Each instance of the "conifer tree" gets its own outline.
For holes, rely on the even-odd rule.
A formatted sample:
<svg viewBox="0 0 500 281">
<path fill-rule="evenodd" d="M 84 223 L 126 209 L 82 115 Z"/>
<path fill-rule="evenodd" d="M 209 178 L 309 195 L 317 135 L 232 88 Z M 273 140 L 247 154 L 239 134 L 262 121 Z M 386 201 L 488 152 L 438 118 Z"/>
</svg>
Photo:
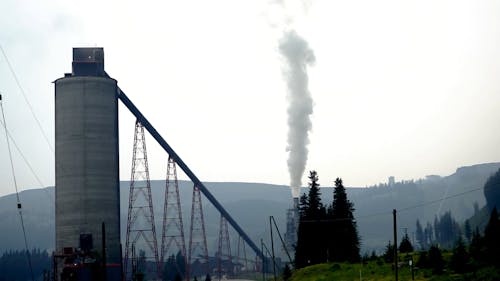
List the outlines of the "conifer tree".
<svg viewBox="0 0 500 281">
<path fill-rule="evenodd" d="M 486 199 L 487 205 L 489 211 L 492 211 L 494 207 L 500 208 L 500 168 L 497 172 L 488 179 L 484 186 L 484 194 Z"/>
<path fill-rule="evenodd" d="M 417 240 L 420 247 L 420 249 L 425 249 L 426 240 L 425 236 L 424 231 L 418 219 L 417 218 L 416 225 L 416 240 Z"/>
<path fill-rule="evenodd" d="M 307 204 L 308 203 L 305 213 L 306 218 L 313 219 L 320 219 L 322 215 L 323 205 L 320 198 L 321 194 L 319 188 L 320 185 L 318 181 L 319 179 L 316 171 L 310 171 L 309 180 L 309 188 Z"/>
<path fill-rule="evenodd" d="M 467 240 L 467 243 L 470 244 L 471 242 L 472 236 L 472 232 L 469 220 L 466 220 L 465 222 L 464 229 L 464 233 Z"/>
<path fill-rule="evenodd" d="M 341 178 L 337 178 L 335 182 L 334 196 L 332 205 L 330 209 L 328 228 L 329 235 L 328 244 L 328 258 L 332 261 L 348 261 L 352 262 L 359 261 L 360 257 L 359 251 L 360 251 L 359 239 L 356 222 L 353 215 L 354 209 L 353 203 L 348 200 L 346 191 Z"/>
<path fill-rule="evenodd" d="M 450 261 L 450 268 L 456 272 L 459 273 L 463 273 L 468 271 L 468 266 L 469 256 L 466 250 L 465 244 L 461 237 L 459 239 L 456 246 L 453 251 L 453 254 Z"/>
<path fill-rule="evenodd" d="M 489 221 L 485 229 L 484 234 L 484 245 L 486 249 L 485 254 L 486 254 L 485 259 L 491 264 L 496 265 L 500 265 L 500 262 L 498 256 L 500 252 L 500 221 L 498 217 L 497 207 L 494 207 L 491 213 Z"/>
<path fill-rule="evenodd" d="M 394 258 L 394 247 L 393 242 L 392 244 L 390 240 L 387 244 L 383 255 L 385 262 L 389 263 L 393 262 Z"/>
<path fill-rule="evenodd" d="M 326 258 L 325 240 L 326 236 L 323 230 L 323 221 L 326 215 L 320 196 L 319 181 L 316 171 L 310 171 L 309 180 L 309 190 L 308 195 L 302 195 L 300 199 L 300 216 L 297 242 L 295 254 L 295 264 L 296 268 L 300 268 L 309 265 L 325 262 Z"/>
<path fill-rule="evenodd" d="M 414 252 L 413 251 L 413 247 L 409 238 L 408 234 L 407 233 L 404 235 L 399 247 L 399 252 L 404 253 Z"/>
<path fill-rule="evenodd" d="M 435 274 L 440 274 L 443 272 L 444 266 L 445 264 L 442 256 L 441 251 L 438 246 L 434 245 L 429 249 L 429 264 L 433 270 L 434 275 Z"/>
</svg>

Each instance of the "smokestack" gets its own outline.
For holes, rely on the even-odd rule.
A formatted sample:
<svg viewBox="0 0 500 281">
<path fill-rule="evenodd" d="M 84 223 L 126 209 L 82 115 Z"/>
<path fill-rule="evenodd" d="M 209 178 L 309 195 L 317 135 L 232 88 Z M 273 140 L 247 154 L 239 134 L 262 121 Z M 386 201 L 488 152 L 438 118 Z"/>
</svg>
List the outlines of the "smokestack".
<svg viewBox="0 0 500 281">
<path fill-rule="evenodd" d="M 290 184 L 292 191 L 292 196 L 297 199 L 300 193 L 301 179 L 304 172 L 308 157 L 309 132 L 312 128 L 310 116 L 313 112 L 313 100 L 308 89 L 308 78 L 307 67 L 314 64 L 315 58 L 313 50 L 309 47 L 308 42 L 293 30 L 285 32 L 280 42 L 279 47 L 280 52 L 286 60 L 286 65 L 283 66 L 283 73 L 286 79 L 288 91 L 287 99 L 289 104 L 287 110 L 288 118 L 287 122 L 288 126 L 287 149 L 289 156 L 287 161 L 290 178 Z"/>
</svg>

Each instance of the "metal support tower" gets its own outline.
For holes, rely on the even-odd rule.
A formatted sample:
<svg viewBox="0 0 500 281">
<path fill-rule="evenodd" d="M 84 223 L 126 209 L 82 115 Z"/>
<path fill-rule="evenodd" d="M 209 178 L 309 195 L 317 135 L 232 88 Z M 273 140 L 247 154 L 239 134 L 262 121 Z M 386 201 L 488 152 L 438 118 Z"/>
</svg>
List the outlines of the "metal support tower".
<svg viewBox="0 0 500 281">
<path fill-rule="evenodd" d="M 134 144 L 129 199 L 129 204 L 127 226 L 124 271 L 125 278 L 130 277 L 129 262 L 130 255 L 134 246 L 136 250 L 141 250 L 145 251 L 147 259 L 154 259 L 156 269 L 147 270 L 154 274 L 148 278 L 155 278 L 160 277 L 161 269 L 158 256 L 158 251 L 153 208 L 149 175 L 144 129 L 141 123 L 137 120 L 135 124 Z"/>
<path fill-rule="evenodd" d="M 188 270 L 187 268 L 188 278 L 194 273 L 193 265 L 196 264 L 201 266 L 200 270 L 202 275 L 210 274 L 210 268 L 208 253 L 205 228 L 204 218 L 203 214 L 202 201 L 200 190 L 195 184 L 193 187 L 192 203 L 189 247 Z"/>
<path fill-rule="evenodd" d="M 248 266 L 248 262 L 246 252 L 245 242 L 243 238 L 240 236 L 239 235 L 238 240 L 237 257 L 239 265 L 239 267 L 244 267 L 245 271 L 247 271 L 249 270 Z M 242 250 L 243 258 L 241 255 L 240 248 Z"/>
<path fill-rule="evenodd" d="M 220 281 L 222 277 L 223 263 L 226 263 L 227 270 L 229 274 L 233 274 L 233 266 L 232 261 L 230 244 L 230 240 L 227 222 L 223 215 L 221 214 L 220 224 L 219 239 L 217 258 L 218 276 Z"/>
<path fill-rule="evenodd" d="M 151 135 L 166 152 L 174 159 L 177 164 L 205 196 L 210 203 L 220 212 L 231 225 L 238 234 L 242 236 L 255 253 L 263 259 L 265 259 L 264 255 L 257 245 L 249 237 L 232 217 L 203 184 L 183 161 L 179 156 L 165 140 L 147 119 L 124 93 L 119 87 L 117 90 L 117 95 L 120 100 L 140 122 L 141 122 Z M 105 74 L 108 78 L 109 75 Z"/>
<path fill-rule="evenodd" d="M 181 208 L 176 167 L 175 161 L 169 156 L 168 161 L 166 180 L 165 193 L 162 234 L 161 251 L 160 258 L 161 264 L 164 264 L 165 258 L 169 253 L 174 255 L 179 252 L 180 252 L 183 258 L 184 268 L 187 269 L 187 264 L 184 231 Z M 178 273 L 182 274 L 179 267 L 176 263 L 177 267 Z"/>
</svg>

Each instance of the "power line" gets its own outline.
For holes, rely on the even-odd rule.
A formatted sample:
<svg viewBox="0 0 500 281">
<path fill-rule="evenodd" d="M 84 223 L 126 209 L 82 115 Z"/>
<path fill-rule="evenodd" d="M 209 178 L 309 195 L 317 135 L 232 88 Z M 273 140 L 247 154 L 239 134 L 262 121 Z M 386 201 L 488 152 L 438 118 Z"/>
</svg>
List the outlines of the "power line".
<svg viewBox="0 0 500 281">
<path fill-rule="evenodd" d="M 13 178 L 16 193 L 17 203 L 17 208 L 19 212 L 20 220 L 22 228 L 24 239 L 27 257 L 30 270 L 31 276 L 32 281 L 34 281 L 34 276 L 33 271 L 30 254 L 27 240 L 26 229 L 25 229 L 23 217 L 22 212 L 22 206 L 20 201 L 18 189 L 15 174 L 13 161 L 7 129 L 6 119 L 5 118 L 2 99 L 0 94 L 0 106 L 2 113 L 3 124 L 4 126 L 6 139 L 9 155 L 10 162 L 11 166 L 11 170 Z"/>
<path fill-rule="evenodd" d="M 36 115 L 32 106 L 27 97 L 23 87 L 22 86 L 10 62 L 2 46 L 0 44 L 0 49 L 4 57 L 10 71 L 13 76 L 16 83 L 19 89 L 22 94 L 24 99 L 28 106 L 32 115 L 36 122 L 41 132 L 43 137 L 48 145 L 50 150 L 54 153 L 54 149 L 52 145 L 51 145 L 47 136 L 39 120 Z"/>
<path fill-rule="evenodd" d="M 452 198 L 457 197 L 473 192 L 477 191 L 482 189 L 482 187 L 478 188 L 477 188 L 460 193 L 449 196 L 434 200 L 426 202 L 412 206 L 397 210 L 400 212 L 405 211 L 429 205 L 434 204 L 441 201 Z"/>
<path fill-rule="evenodd" d="M 53 202 L 54 202 L 53 198 L 49 195 L 47 189 L 42 187 L 47 187 L 43 183 L 38 175 L 19 147 L 16 142 L 11 133 L 6 129 L 9 138 L 19 154 L 35 178 L 39 185 L 43 188 L 44 192 L 49 199 Z M 5 128 L 6 128 L 4 122 L 0 119 L 0 124 Z"/>
<path fill-rule="evenodd" d="M 316 222 L 323 222 L 342 221 L 359 220 L 378 216 L 391 215 L 393 211 L 386 211 L 367 215 L 355 216 L 351 218 L 342 218 L 328 219 L 306 220 L 301 220 L 301 222 L 311 223 Z M 480 190 L 482 190 L 482 187 L 477 188 L 456 194 L 438 199 L 434 200 L 403 208 L 396 211 L 402 212 L 417 208 L 423 207 L 429 205 L 434 204 L 438 202 L 457 197 L 473 192 Z"/>
</svg>

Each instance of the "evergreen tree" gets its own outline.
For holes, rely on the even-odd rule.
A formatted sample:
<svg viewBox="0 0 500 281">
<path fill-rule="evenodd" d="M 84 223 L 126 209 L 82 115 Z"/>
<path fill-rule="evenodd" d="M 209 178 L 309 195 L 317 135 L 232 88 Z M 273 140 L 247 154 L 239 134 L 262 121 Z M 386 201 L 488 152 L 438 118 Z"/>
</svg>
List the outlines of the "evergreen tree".
<svg viewBox="0 0 500 281">
<path fill-rule="evenodd" d="M 469 256 L 466 250 L 465 244 L 461 237 L 459 239 L 456 246 L 453 251 L 453 254 L 450 261 L 450 268 L 454 271 L 458 273 L 463 273 L 468 271 L 468 268 Z"/>
<path fill-rule="evenodd" d="M 483 239 L 480 234 L 479 230 L 476 226 L 476 228 L 472 234 L 472 237 L 471 242 L 469 248 L 470 257 L 474 260 L 474 262 L 476 265 L 480 263 L 484 258 L 483 251 L 484 251 L 483 247 L 484 243 L 483 244 Z"/>
<path fill-rule="evenodd" d="M 308 195 L 307 200 L 308 205 L 305 211 L 305 217 L 311 219 L 320 219 L 322 216 L 323 205 L 320 198 L 321 194 L 319 188 L 320 184 L 318 182 L 319 179 L 316 171 L 310 171 L 309 180 L 310 180 L 309 185 L 309 191 Z"/>
<path fill-rule="evenodd" d="M 435 240 L 438 244 L 441 238 L 440 236 L 439 221 L 437 217 L 437 214 L 434 219 L 434 234 Z"/>
<path fill-rule="evenodd" d="M 434 239 L 433 238 L 433 230 L 432 225 L 428 222 L 424 231 L 424 232 L 426 235 L 426 239 L 425 248 L 428 248 L 429 245 L 433 243 Z"/>
<path fill-rule="evenodd" d="M 418 219 L 417 218 L 416 225 L 416 237 L 418 244 L 419 242 L 420 249 L 425 249 L 426 240 L 425 236 L 424 231 Z"/>
<path fill-rule="evenodd" d="M 422 268 L 428 268 L 429 266 L 429 259 L 427 253 L 427 251 L 421 251 L 420 254 L 419 258 L 416 264 L 417 267 Z"/>
<path fill-rule="evenodd" d="M 25 268 L 27 268 L 27 256 L 28 254 L 26 250 L 16 251 L 9 250 L 3 253 L 0 257 L 0 281 L 27 280 L 31 280 L 31 272 Z M 38 249 L 34 249 L 30 251 L 29 255 L 31 259 L 32 266 L 35 279 L 38 281 L 45 271 L 51 269 L 51 258 L 46 251 L 41 251 Z"/>
<path fill-rule="evenodd" d="M 494 207 L 500 208 L 500 168 L 497 172 L 488 179 L 484 186 L 484 194 L 486 199 L 487 205 L 489 211 L 492 211 Z"/>
<path fill-rule="evenodd" d="M 383 255 L 384 259 L 385 262 L 390 263 L 394 261 L 394 245 L 389 240 L 388 244 L 387 244 Z"/>
<path fill-rule="evenodd" d="M 472 236 L 472 232 L 469 220 L 466 220 L 465 222 L 464 229 L 464 233 L 467 240 L 467 243 L 470 244 L 471 242 Z"/>
<path fill-rule="evenodd" d="M 485 253 L 485 257 L 488 262 L 493 265 L 500 265 L 500 260 L 498 256 L 500 252 L 500 221 L 498 215 L 497 208 L 493 207 L 488 224 L 487 225 L 484 232 L 484 245 L 486 249 Z"/>
<path fill-rule="evenodd" d="M 306 215 L 306 211 L 309 207 L 309 204 L 307 195 L 304 193 L 303 193 L 300 198 L 299 201 L 299 211 L 300 217 L 304 217 L 304 219 Z"/>
<path fill-rule="evenodd" d="M 429 250 L 429 264 L 433 270 L 434 275 L 435 274 L 440 274 L 443 272 L 444 266 L 444 261 L 442 256 L 441 251 L 436 245 L 433 245 Z"/>
<path fill-rule="evenodd" d="M 399 247 L 399 252 L 402 253 L 406 253 L 413 252 L 413 247 L 410 241 L 408 234 L 407 233 L 404 235 Z"/>
<path fill-rule="evenodd" d="M 436 215 L 434 222 L 434 233 L 436 238 L 436 242 L 442 247 L 447 248 L 452 248 L 453 246 L 461 235 L 462 232 L 460 226 L 456 220 L 452 216 L 450 211 L 443 213 L 443 215 L 438 219 Z"/>
<path fill-rule="evenodd" d="M 341 179 L 337 178 L 335 182 L 334 196 L 330 214 L 329 215 L 328 231 L 329 235 L 328 246 L 329 261 L 346 261 L 355 262 L 360 260 L 360 245 L 356 222 L 353 215 L 354 209 L 353 203 L 348 200 L 345 188 Z"/>
<path fill-rule="evenodd" d="M 325 262 L 326 260 L 326 237 L 324 229 L 324 220 L 326 215 L 325 210 L 321 201 L 317 171 L 310 171 L 309 180 L 309 190 L 308 195 L 302 195 L 300 201 L 300 216 L 297 242 L 295 252 L 295 264 L 296 268 L 300 268 L 309 265 Z"/>
</svg>

